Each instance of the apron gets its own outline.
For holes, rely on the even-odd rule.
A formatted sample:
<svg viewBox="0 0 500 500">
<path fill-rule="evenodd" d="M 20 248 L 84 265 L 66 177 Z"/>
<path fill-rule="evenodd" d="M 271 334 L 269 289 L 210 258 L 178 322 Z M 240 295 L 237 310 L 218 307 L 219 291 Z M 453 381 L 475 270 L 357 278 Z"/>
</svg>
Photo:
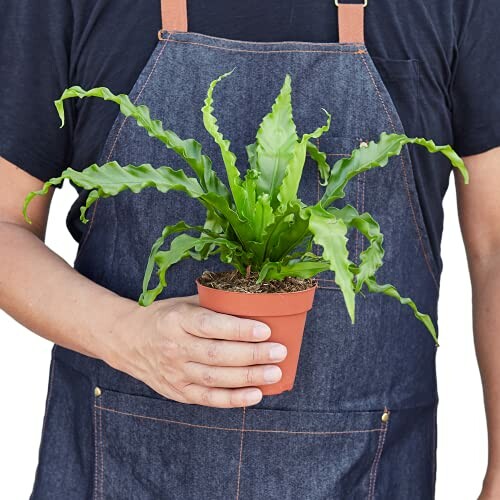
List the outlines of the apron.
<svg viewBox="0 0 500 500">
<path fill-rule="evenodd" d="M 313 308 L 308 314 L 294 390 L 263 398 L 257 405 L 241 408 L 216 408 L 179 402 L 161 396 L 145 384 L 97 360 L 57 346 L 53 350 L 50 380 L 33 500 L 121 499 L 211 499 L 381 499 L 434 499 L 437 397 L 434 341 L 410 310 L 386 296 L 371 294 L 358 298 L 355 326 L 351 324 L 339 290 L 329 273 L 321 274 Z M 152 116 L 184 138 L 197 138 L 223 180 L 226 173 L 217 147 L 202 125 L 201 109 L 210 81 L 235 67 L 234 74 L 216 87 L 214 106 L 219 125 L 243 165 L 247 161 L 244 146 L 253 142 L 258 125 L 273 103 L 287 72 L 292 76 L 292 100 L 298 132 L 311 131 L 324 122 L 322 107 L 332 113 L 332 128 L 318 142 L 332 163 L 382 132 L 405 132 L 390 95 L 364 43 L 364 5 L 338 5 L 340 43 L 280 42 L 247 42 L 188 32 L 186 0 L 163 0 L 162 9 L 163 28 L 156 47 L 130 93 L 132 101 L 148 105 Z M 93 204 L 73 267 L 95 282 L 125 297 L 138 300 L 151 246 L 166 225 L 182 220 L 194 225 L 203 225 L 205 213 L 200 204 L 183 194 L 146 189 L 139 194 L 124 192 Z M 361 212 L 368 211 L 379 221 L 385 236 L 385 265 L 378 273 L 380 283 L 391 282 L 436 321 L 440 262 L 431 252 L 407 147 L 384 168 L 367 171 L 351 181 L 339 206 L 349 202 Z M 118 114 L 98 163 L 116 159 L 121 165 L 147 163 L 183 168 L 182 160 L 125 116 Z M 183 260 L 170 271 L 169 286 L 158 299 L 196 294 L 195 279 L 206 269 L 227 269 L 214 256 L 208 261 Z M 299 193 L 304 202 L 314 204 L 323 193 L 316 165 L 308 157 Z M 349 246 L 356 263 L 366 244 L 361 235 L 351 231 Z M 88 193 L 84 191 L 74 205 L 79 207 Z"/>
</svg>

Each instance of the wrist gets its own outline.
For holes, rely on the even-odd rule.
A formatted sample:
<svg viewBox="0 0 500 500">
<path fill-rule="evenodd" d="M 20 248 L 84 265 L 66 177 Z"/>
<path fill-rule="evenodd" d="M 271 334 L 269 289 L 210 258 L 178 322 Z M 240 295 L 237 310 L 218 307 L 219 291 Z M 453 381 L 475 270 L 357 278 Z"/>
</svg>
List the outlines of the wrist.
<svg viewBox="0 0 500 500">
<path fill-rule="evenodd" d="M 125 341 L 125 333 L 127 329 L 134 329 L 134 323 L 136 314 L 142 307 L 136 301 L 111 293 L 100 299 L 98 303 L 99 305 L 94 312 L 95 318 L 94 327 L 90 336 L 88 349 L 91 356 L 102 360 L 114 368 L 119 361 L 120 354 L 123 349 Z"/>
</svg>

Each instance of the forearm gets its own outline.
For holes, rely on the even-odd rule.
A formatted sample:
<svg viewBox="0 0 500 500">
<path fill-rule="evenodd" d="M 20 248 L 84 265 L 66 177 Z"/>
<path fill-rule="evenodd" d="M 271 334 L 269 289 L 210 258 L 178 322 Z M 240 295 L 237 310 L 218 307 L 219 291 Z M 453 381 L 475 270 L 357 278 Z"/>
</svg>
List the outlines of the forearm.
<svg viewBox="0 0 500 500">
<path fill-rule="evenodd" d="M 489 451 L 488 470 L 486 480 L 488 488 L 500 493 L 500 352 L 500 253 L 473 259 L 470 263 L 473 295 L 473 316 L 475 345 L 483 386 L 488 428 Z"/>
<path fill-rule="evenodd" d="M 37 334 L 57 344 L 93 357 L 102 358 L 111 347 L 109 335 L 117 319 L 127 313 L 135 302 L 124 298 L 96 284 L 76 271 L 59 256 L 48 248 L 41 240 L 28 230 L 16 224 L 0 221 L 0 307 L 20 323 Z"/>
</svg>

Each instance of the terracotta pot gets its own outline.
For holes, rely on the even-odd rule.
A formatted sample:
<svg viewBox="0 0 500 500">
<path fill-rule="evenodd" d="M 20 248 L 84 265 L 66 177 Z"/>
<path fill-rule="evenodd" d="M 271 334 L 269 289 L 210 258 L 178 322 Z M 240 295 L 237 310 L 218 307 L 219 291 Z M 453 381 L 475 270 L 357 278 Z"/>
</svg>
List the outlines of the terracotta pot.
<svg viewBox="0 0 500 500">
<path fill-rule="evenodd" d="M 214 289 L 200 284 L 197 279 L 198 292 L 201 306 L 217 312 L 260 321 L 268 325 L 271 329 L 271 336 L 266 340 L 281 343 L 287 347 L 287 357 L 282 362 L 276 363 L 282 370 L 282 379 L 276 383 L 259 386 L 264 395 L 272 395 L 293 389 L 307 313 L 312 307 L 314 296 L 317 286 L 312 287 L 304 291 L 285 293 L 244 293 Z"/>
</svg>

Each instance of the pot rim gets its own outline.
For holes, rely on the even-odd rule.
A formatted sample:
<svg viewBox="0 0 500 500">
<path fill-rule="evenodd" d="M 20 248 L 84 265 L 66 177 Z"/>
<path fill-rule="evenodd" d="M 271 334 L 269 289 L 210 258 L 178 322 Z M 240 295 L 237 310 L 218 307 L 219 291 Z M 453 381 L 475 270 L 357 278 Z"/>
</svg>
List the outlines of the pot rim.
<svg viewBox="0 0 500 500">
<path fill-rule="evenodd" d="M 304 294 L 312 291 L 318 288 L 318 284 L 317 282 L 312 286 L 306 289 L 292 292 L 258 292 L 260 293 L 252 292 L 242 292 L 230 290 L 224 290 L 206 286 L 200 283 L 197 277 L 195 281 L 198 287 L 202 287 L 205 289 L 221 293 L 225 293 L 244 296 L 284 296 Z"/>
</svg>

